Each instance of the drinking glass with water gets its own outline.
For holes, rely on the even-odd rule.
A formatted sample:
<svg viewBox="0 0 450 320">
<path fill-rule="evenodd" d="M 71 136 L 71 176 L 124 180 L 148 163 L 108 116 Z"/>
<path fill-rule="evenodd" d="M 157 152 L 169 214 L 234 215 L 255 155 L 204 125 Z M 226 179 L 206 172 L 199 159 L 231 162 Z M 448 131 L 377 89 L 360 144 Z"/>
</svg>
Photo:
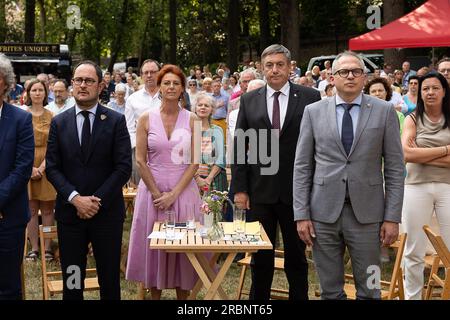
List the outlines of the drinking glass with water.
<svg viewBox="0 0 450 320">
<path fill-rule="evenodd" d="M 246 220 L 245 209 L 240 209 L 236 207 L 233 213 L 233 223 L 234 231 L 236 235 L 236 238 L 241 239 L 245 237 L 245 226 Z"/>
<path fill-rule="evenodd" d="M 173 209 L 169 209 L 165 211 L 165 227 L 166 239 L 171 240 L 175 238 L 175 212 Z"/>
</svg>

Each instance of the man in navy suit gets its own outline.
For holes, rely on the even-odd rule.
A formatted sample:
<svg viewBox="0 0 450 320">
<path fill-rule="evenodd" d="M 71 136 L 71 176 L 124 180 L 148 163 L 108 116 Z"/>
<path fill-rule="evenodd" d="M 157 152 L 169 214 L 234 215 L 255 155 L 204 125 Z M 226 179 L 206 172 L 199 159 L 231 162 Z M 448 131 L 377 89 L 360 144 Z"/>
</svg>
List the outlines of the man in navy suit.
<svg viewBox="0 0 450 320">
<path fill-rule="evenodd" d="M 0 53 L 0 176 L 0 300 L 18 300 L 22 298 L 21 287 L 21 266 L 23 258 L 23 252 L 26 226 L 30 218 L 28 199 L 27 184 L 31 176 L 34 154 L 34 140 L 31 114 L 26 112 L 3 101 L 15 77 L 11 63 L 4 55 Z"/>
<path fill-rule="evenodd" d="M 72 300 L 83 300 L 83 294 L 88 245 L 92 243 L 100 288 L 100 298 L 107 300 L 120 300 L 120 260 L 123 226 L 125 211 L 122 188 L 131 176 L 131 151 L 130 140 L 124 116 L 99 104 L 98 100 L 101 89 L 102 72 L 98 65 L 90 61 L 83 61 L 75 68 L 72 83 L 76 106 L 52 119 L 46 157 L 46 170 L 48 179 L 58 192 L 54 214 L 57 221 L 61 263 L 64 283 L 63 299 Z"/>
</svg>

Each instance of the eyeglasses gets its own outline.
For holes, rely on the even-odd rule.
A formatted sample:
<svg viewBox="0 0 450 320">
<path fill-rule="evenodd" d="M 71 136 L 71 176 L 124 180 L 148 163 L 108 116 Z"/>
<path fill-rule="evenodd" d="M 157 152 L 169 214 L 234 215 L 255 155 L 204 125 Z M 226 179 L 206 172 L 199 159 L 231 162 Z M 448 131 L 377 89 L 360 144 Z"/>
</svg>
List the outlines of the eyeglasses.
<svg viewBox="0 0 450 320">
<path fill-rule="evenodd" d="M 71 80 L 73 81 L 73 83 L 78 86 L 82 85 L 83 81 L 87 86 L 92 86 L 95 82 L 96 84 L 96 80 L 95 80 L 91 78 L 75 78 Z"/>
<path fill-rule="evenodd" d="M 339 76 L 343 78 L 347 78 L 350 72 L 351 72 L 354 77 L 359 77 L 363 74 L 364 70 L 360 68 L 355 68 L 357 69 L 342 69 L 335 72 L 334 75 L 339 74 Z"/>
<path fill-rule="evenodd" d="M 194 83 L 189 84 L 190 87 L 193 87 L 198 86 Z"/>
<path fill-rule="evenodd" d="M 448 69 L 439 69 L 438 71 L 443 74 L 446 73 L 450 73 L 450 68 L 446 68 Z"/>
<path fill-rule="evenodd" d="M 145 75 L 151 75 L 151 76 L 155 75 L 160 71 L 146 71 L 142 73 Z"/>
</svg>

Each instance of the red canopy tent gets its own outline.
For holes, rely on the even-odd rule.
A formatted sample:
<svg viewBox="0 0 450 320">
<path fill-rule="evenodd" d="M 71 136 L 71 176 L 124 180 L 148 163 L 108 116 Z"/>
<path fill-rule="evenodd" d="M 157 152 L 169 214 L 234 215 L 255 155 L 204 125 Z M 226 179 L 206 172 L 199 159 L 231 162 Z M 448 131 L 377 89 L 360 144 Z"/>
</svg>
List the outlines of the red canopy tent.
<svg viewBox="0 0 450 320">
<path fill-rule="evenodd" d="M 349 50 L 371 50 L 393 48 L 441 47 L 445 47 L 450 46 L 450 0 L 430 0 L 408 14 L 380 28 L 349 40 Z"/>
</svg>

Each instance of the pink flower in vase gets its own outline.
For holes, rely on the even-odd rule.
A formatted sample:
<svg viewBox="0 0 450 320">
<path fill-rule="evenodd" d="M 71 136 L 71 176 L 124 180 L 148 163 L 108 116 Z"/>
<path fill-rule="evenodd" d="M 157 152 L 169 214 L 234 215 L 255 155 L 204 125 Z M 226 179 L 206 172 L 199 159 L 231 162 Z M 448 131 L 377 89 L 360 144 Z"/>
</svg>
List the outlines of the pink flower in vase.
<svg viewBox="0 0 450 320">
<path fill-rule="evenodd" d="M 203 203 L 201 207 L 201 211 L 206 214 L 209 214 L 210 212 L 209 205 L 207 203 Z"/>
</svg>

